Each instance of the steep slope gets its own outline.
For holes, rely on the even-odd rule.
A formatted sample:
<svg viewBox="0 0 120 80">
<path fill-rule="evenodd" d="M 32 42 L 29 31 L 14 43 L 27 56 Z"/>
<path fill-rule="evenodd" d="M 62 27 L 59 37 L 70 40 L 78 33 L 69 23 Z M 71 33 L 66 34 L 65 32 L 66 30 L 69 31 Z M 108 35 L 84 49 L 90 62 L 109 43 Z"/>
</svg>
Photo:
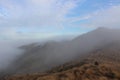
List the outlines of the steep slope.
<svg viewBox="0 0 120 80">
<path fill-rule="evenodd" d="M 59 72 L 73 68 L 77 66 L 80 66 L 85 64 L 89 64 L 90 63 L 91 64 L 92 62 L 92 64 L 96 62 L 99 63 L 108 63 L 113 65 L 110 65 L 116 67 L 120 65 L 120 57 L 119 59 L 120 55 L 120 41 L 116 41 L 118 42 L 112 43 L 110 44 L 95 50 L 89 53 L 87 53 L 83 60 L 77 59 L 72 61 L 68 63 L 66 63 L 60 66 L 54 68 L 47 72 L 54 72 L 52 73 Z"/>
<path fill-rule="evenodd" d="M 85 59 L 88 54 L 86 53 L 90 53 L 90 52 L 101 48 L 107 45 L 120 40 L 119 33 L 120 35 L 120 30 L 112 29 L 100 28 L 93 31 L 89 32 L 74 39 L 70 41 L 62 42 L 49 42 L 43 45 L 33 45 L 35 44 L 30 45 L 25 48 L 26 50 L 24 54 L 17 60 L 16 60 L 14 65 L 11 69 L 12 72 L 13 70 L 13 73 L 27 73 L 42 72 L 50 69 L 55 66 L 61 65 L 62 64 L 76 59 L 77 58 L 82 60 Z"/>
</svg>

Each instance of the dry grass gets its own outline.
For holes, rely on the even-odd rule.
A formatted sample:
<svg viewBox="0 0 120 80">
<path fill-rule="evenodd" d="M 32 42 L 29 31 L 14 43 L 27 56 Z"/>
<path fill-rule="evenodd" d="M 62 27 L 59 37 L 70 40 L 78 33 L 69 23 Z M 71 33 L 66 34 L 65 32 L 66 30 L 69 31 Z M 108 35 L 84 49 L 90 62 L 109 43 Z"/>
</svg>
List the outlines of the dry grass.
<svg viewBox="0 0 120 80">
<path fill-rule="evenodd" d="M 5 78 L 7 79 L 5 80 L 120 80 L 120 72 L 119 70 L 116 66 L 114 67 L 110 65 L 112 64 L 108 63 L 102 63 L 98 65 L 99 64 L 95 65 L 94 63 L 89 63 L 91 64 L 84 64 L 81 66 L 77 66 L 71 69 L 59 72 L 52 73 L 46 74 L 39 74 L 23 75 L 19 75 Z"/>
</svg>

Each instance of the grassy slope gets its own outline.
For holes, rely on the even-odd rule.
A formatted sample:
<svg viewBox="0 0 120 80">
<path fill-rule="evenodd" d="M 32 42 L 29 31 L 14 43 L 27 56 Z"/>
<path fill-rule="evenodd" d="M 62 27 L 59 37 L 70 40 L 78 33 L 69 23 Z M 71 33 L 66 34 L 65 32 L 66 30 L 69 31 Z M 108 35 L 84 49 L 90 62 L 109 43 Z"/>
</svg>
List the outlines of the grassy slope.
<svg viewBox="0 0 120 80">
<path fill-rule="evenodd" d="M 120 63 L 118 66 L 111 66 L 111 63 L 98 63 L 94 62 L 96 63 L 86 63 L 82 65 L 74 66 L 73 68 L 64 70 L 63 71 L 59 71 L 53 72 L 52 71 L 48 73 L 44 74 L 34 74 L 18 75 L 10 77 L 7 77 L 6 80 L 120 80 L 120 72 L 118 67 L 120 67 Z M 70 67 L 69 65 L 68 69 L 69 67 Z"/>
</svg>

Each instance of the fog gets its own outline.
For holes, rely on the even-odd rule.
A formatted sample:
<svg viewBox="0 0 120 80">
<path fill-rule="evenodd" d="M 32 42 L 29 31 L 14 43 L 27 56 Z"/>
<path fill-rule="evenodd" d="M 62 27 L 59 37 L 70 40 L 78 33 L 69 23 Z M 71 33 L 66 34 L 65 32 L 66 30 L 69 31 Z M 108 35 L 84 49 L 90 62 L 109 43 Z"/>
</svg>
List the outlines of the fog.
<svg viewBox="0 0 120 80">
<path fill-rule="evenodd" d="M 16 47 L 19 45 L 14 45 L 13 42 L 9 41 L 5 41 L 1 40 L 0 43 L 0 70 L 4 68 L 6 68 L 6 66 L 8 66 L 11 62 L 12 61 L 16 58 L 16 56 L 20 55 L 21 50 L 20 50 Z"/>
<path fill-rule="evenodd" d="M 111 43 L 113 43 L 117 41 L 120 42 L 120 36 L 119 38 L 120 30 L 112 29 L 100 28 L 79 36 L 78 37 L 63 39 L 64 37 L 62 39 L 58 38 L 49 39 L 45 40 L 22 40 L 16 41 L 0 41 L 0 69 L 2 69 L 8 67 L 14 60 L 14 63 L 12 67 L 14 69 L 15 73 L 22 73 L 37 72 L 41 72 L 52 68 L 53 67 L 60 65 L 73 60 L 76 60 L 77 58 L 82 59 L 85 54 L 100 48 Z"/>
<path fill-rule="evenodd" d="M 15 40 L 0 40 L 0 70 L 4 69 L 8 66 L 16 59 L 17 59 L 17 57 L 21 55 L 23 52 L 23 50 L 18 48 L 20 47 L 18 46 L 24 45 L 22 44 L 26 44 L 29 42 L 23 42 Z"/>
<path fill-rule="evenodd" d="M 19 56 L 23 55 L 23 54 L 25 50 L 20 48 L 21 46 L 28 45 L 34 43 L 39 43 L 36 45 L 40 45 L 47 42 L 48 41 L 58 41 L 56 42 L 66 40 L 70 40 L 75 36 L 65 36 L 67 37 L 63 36 L 64 37 L 60 36 L 57 36 L 59 37 L 54 37 L 47 39 L 29 39 L 15 40 L 16 39 L 12 40 L 0 40 L 0 71 L 5 69 L 9 67 L 9 66 L 13 64 L 14 61 L 18 59 Z"/>
</svg>

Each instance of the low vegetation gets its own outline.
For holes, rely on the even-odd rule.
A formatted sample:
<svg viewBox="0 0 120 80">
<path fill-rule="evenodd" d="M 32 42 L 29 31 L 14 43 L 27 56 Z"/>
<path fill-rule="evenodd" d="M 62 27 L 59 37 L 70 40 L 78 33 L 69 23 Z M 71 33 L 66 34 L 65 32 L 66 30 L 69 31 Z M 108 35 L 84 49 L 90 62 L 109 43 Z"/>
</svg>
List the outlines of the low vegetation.
<svg viewBox="0 0 120 80">
<path fill-rule="evenodd" d="M 93 63 L 85 63 L 81 65 L 72 65 L 72 67 L 70 66 L 61 66 L 63 67 L 59 69 L 61 70 L 58 69 L 57 71 L 56 68 L 52 69 L 54 70 L 50 72 L 50 71 L 44 74 L 32 74 L 20 75 L 10 76 L 5 78 L 5 80 L 120 80 L 120 72 L 117 66 L 111 66 L 111 63 L 100 63 L 96 61 Z"/>
</svg>

